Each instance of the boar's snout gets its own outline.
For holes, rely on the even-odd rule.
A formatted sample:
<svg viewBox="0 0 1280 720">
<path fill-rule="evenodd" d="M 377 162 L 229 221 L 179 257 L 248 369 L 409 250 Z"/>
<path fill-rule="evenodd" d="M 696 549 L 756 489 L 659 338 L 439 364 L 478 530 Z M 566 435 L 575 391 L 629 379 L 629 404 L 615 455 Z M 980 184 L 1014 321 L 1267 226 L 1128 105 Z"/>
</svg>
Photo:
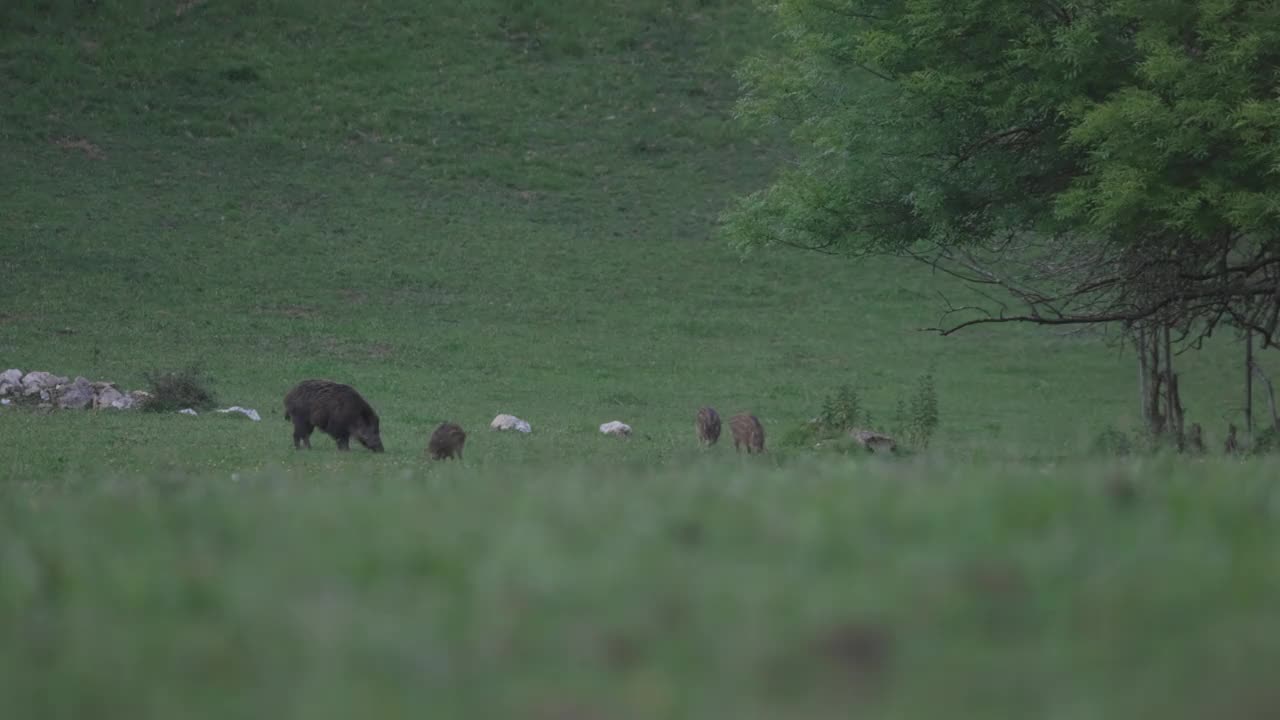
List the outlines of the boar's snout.
<svg viewBox="0 0 1280 720">
<path fill-rule="evenodd" d="M 359 442 L 368 449 L 374 452 L 383 452 L 383 446 L 378 429 L 366 426 L 358 428 L 354 434 Z"/>
</svg>

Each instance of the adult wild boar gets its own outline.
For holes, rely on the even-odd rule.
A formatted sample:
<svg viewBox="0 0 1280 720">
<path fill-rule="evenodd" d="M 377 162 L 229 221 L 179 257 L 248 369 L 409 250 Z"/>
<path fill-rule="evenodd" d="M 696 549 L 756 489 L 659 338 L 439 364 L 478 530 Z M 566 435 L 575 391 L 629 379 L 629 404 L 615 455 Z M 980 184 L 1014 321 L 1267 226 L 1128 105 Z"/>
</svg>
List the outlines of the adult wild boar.
<svg viewBox="0 0 1280 720">
<path fill-rule="evenodd" d="M 316 427 L 334 438 L 340 451 L 348 451 L 350 438 L 354 437 L 364 446 L 373 452 L 382 452 L 384 448 L 380 437 L 379 417 L 366 400 L 351 386 L 327 380 L 311 379 L 300 382 L 284 397 L 285 420 L 292 420 L 294 427 L 294 445 L 297 450 L 303 445 L 310 450 L 310 435 Z"/>
</svg>

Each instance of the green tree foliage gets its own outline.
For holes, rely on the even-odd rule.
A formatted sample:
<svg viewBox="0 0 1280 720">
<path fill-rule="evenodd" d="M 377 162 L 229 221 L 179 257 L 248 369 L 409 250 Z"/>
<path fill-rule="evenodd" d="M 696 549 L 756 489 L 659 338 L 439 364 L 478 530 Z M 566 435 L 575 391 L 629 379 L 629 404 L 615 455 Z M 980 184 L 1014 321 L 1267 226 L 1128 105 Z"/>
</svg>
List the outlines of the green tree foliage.
<svg viewBox="0 0 1280 720">
<path fill-rule="evenodd" d="M 847 255 L 893 254 L 913 257 L 1015 301 L 1014 309 L 990 294 L 976 314 L 949 316 L 944 332 L 976 322 L 1022 320 L 1051 323 L 1149 322 L 1205 332 L 1222 320 L 1270 334 L 1275 330 L 1280 271 L 1280 4 L 1239 0 L 1027 2 L 1023 0 L 781 0 L 768 6 L 782 28 L 782 50 L 746 64 L 741 114 L 757 121 L 789 125 L 800 154 L 773 186 L 749 196 L 726 218 L 726 232 L 740 246 L 786 245 Z"/>
</svg>

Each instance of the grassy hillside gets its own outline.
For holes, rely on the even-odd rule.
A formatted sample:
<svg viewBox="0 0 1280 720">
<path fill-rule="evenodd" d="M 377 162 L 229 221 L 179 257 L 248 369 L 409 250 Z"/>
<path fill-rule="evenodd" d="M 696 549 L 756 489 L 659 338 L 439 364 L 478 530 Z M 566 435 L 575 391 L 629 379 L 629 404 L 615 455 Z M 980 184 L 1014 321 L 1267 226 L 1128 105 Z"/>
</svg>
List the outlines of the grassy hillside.
<svg viewBox="0 0 1280 720">
<path fill-rule="evenodd" d="M 1103 465 L 1079 457 L 1104 425 L 1132 426 L 1134 363 L 1096 337 L 1003 327 L 944 339 L 916 330 L 935 321 L 941 280 L 891 261 L 859 265 L 784 251 L 740 257 L 713 235 L 716 217 L 738 194 L 763 186 L 786 156 L 783 139 L 733 122 L 734 67 L 772 33 L 751 3 L 709 0 L 216 1 L 19 2 L 0 6 L 0 365 L 142 386 L 145 372 L 201 364 L 222 402 L 260 409 L 262 423 L 218 415 L 0 410 L 0 704 L 26 717 L 394 716 L 579 718 L 1038 717 L 1272 717 L 1278 708 L 1269 673 L 1278 650 L 1275 465 L 1260 461 L 1142 459 Z M 930 367 L 937 383 L 943 425 L 931 451 L 900 462 L 825 457 L 781 443 L 840 384 L 857 384 L 880 425 Z M 339 453 L 319 434 L 313 452 L 294 452 L 280 399 L 307 376 L 351 381 L 380 411 L 387 453 Z M 1186 411 L 1216 446 L 1238 403 L 1235 348 L 1222 339 L 1179 360 Z M 741 459 L 727 446 L 697 450 L 691 422 L 699 404 L 761 416 L 771 452 Z M 447 418 L 470 430 L 465 463 L 428 463 L 422 453 L 430 430 Z M 533 435 L 491 433 L 484 427 L 500 411 L 530 420 Z M 599 436 L 595 427 L 618 418 L 636 428 L 629 442 Z"/>
<path fill-rule="evenodd" d="M 921 372 L 935 364 L 943 408 L 942 447 L 1019 455 L 1073 453 L 1107 423 L 1128 424 L 1134 408 L 1132 363 L 1092 338 L 1006 328 L 945 340 L 916 331 L 936 319 L 938 278 L 889 262 L 867 265 L 783 252 L 740 258 L 711 236 L 716 215 L 738 194 L 764 185 L 780 157 L 778 138 L 749 134 L 732 120 L 735 63 L 770 37 L 766 23 L 745 3 L 683 2 L 543 4 L 475 0 L 429 8 L 419 3 L 20 3 L 6 7 L 0 71 L 6 91 L 0 145 L 11 170 L 0 179 L 1 364 L 140 385 L 144 371 L 200 363 L 212 375 L 223 402 L 258 408 L 272 417 L 262 426 L 161 423 L 156 418 L 0 417 L 0 425 L 28 451 L 4 459 L 15 472 L 58 472 L 103 462 L 145 469 L 174 456 L 182 466 L 251 467 L 292 460 L 278 402 L 295 380 L 320 374 L 355 383 L 385 417 L 390 462 L 416 463 L 429 428 L 446 417 L 477 428 L 502 410 L 528 418 L 540 432 L 536 442 L 511 447 L 477 436 L 474 463 L 595 454 L 591 428 L 613 418 L 631 423 L 646 441 L 613 451 L 647 462 L 689 446 L 691 415 L 699 404 L 756 411 L 776 437 L 813 414 L 825 393 L 847 381 L 861 386 L 882 419 Z M 1187 358 L 1184 383 L 1189 415 L 1218 437 L 1238 392 L 1224 392 L 1224 355 Z M 66 432 L 84 439 L 73 448 L 49 440 Z"/>
</svg>

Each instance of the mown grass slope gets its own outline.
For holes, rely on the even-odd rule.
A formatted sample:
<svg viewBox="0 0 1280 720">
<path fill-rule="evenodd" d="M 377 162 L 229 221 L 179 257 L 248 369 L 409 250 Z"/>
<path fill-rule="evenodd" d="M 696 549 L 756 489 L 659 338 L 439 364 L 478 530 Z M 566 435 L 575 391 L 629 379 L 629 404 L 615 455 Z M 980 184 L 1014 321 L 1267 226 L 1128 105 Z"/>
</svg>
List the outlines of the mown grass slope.
<svg viewBox="0 0 1280 720">
<path fill-rule="evenodd" d="M 616 418 L 633 424 L 646 442 L 612 450 L 646 463 L 690 445 L 692 412 L 701 404 L 756 411 L 776 438 L 813 414 L 823 395 L 844 382 L 858 383 L 882 421 L 919 374 L 934 365 L 943 406 L 942 446 L 1019 456 L 1076 452 L 1106 423 L 1130 424 L 1133 363 L 1093 338 L 1006 327 L 943 339 L 916 330 L 935 321 L 940 280 L 909 266 L 883 262 L 862 265 L 781 251 L 741 258 L 712 236 L 715 218 L 737 194 L 763 186 L 784 156 L 779 137 L 749 132 L 732 120 L 736 63 L 771 37 L 762 15 L 743 3 L 685 2 L 538 4 L 477 0 L 429 7 L 414 3 L 20 3 L 6 7 L 0 69 L 8 99 L 0 113 L 0 145 L 9 169 L 1 181 L 0 364 L 140 385 L 145 371 L 199 363 L 214 377 L 223 402 L 258 408 L 272 419 L 262 426 L 218 426 L 143 418 L 18 417 L 0 412 L 2 427 L 26 449 L 4 459 L 14 473 L 55 473 L 105 462 L 142 469 L 176 457 L 187 467 L 290 462 L 287 426 L 276 417 L 281 396 L 299 378 L 326 375 L 359 386 L 385 416 L 390 462 L 415 462 L 431 426 L 447 418 L 478 429 L 499 411 L 526 416 L 540 435 L 517 448 L 476 437 L 477 463 L 592 455 L 594 426 Z M 1220 438 L 1224 416 L 1239 404 L 1226 354 L 1188 356 L 1183 369 L 1189 415 Z"/>
</svg>

